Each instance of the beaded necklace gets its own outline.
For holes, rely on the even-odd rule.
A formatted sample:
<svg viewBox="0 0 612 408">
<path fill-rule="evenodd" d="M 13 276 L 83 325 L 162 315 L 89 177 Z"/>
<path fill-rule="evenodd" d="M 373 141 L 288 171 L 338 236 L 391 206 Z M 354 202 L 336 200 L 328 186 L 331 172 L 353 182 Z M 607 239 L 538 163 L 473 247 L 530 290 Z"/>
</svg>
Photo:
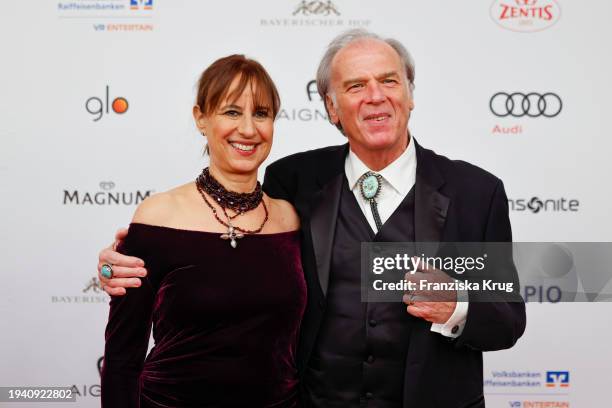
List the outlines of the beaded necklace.
<svg viewBox="0 0 612 408">
<path fill-rule="evenodd" d="M 232 248 L 237 248 L 237 239 L 244 237 L 244 234 L 257 234 L 262 230 L 269 217 L 268 209 L 263 198 L 263 191 L 258 181 L 255 188 L 251 193 L 241 193 L 230 191 L 224 187 L 211 175 L 208 166 L 202 172 L 196 179 L 196 186 L 203 199 L 212 212 L 218 222 L 228 228 L 227 233 L 221 234 L 220 239 L 229 240 Z M 240 227 L 232 225 L 232 220 L 241 215 L 257 208 L 261 202 L 265 212 L 265 217 L 259 228 L 252 230 L 244 229 Z M 216 209 L 207 199 L 206 193 L 220 206 L 227 221 L 222 220 L 219 216 Z M 236 213 L 230 216 L 227 212 L 228 208 Z"/>
</svg>

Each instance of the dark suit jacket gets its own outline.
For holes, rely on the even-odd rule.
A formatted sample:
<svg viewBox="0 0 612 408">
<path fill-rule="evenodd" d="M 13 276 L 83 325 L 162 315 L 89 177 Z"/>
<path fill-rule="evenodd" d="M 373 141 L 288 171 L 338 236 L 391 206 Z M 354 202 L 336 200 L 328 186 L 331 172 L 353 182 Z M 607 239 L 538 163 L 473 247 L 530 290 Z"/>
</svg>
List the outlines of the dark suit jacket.
<svg viewBox="0 0 612 408">
<path fill-rule="evenodd" d="M 404 406 L 421 408 L 438 407 L 484 407 L 482 352 L 510 348 L 524 332 L 526 321 L 524 302 L 470 303 L 465 327 L 461 336 L 454 340 L 430 331 L 431 324 L 419 319 L 411 332 L 410 344 L 405 367 Z M 302 324 L 297 359 L 298 368 L 302 375 L 308 362 L 325 311 L 332 247 L 348 145 L 324 148 L 291 155 L 268 166 L 263 187 L 270 196 L 287 200 L 294 205 L 301 219 L 303 266 L 308 289 L 308 301 Z M 416 144 L 417 168 L 415 191 L 415 241 L 466 242 L 503 242 L 512 241 L 506 194 L 501 180 L 481 169 L 466 162 L 450 160 Z"/>
</svg>

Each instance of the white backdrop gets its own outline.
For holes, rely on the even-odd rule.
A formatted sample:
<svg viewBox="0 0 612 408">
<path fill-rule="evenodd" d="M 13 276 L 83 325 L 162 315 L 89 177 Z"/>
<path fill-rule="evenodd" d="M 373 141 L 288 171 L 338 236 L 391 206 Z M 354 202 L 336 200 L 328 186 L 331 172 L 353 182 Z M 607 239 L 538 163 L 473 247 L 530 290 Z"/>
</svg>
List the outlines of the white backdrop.
<svg viewBox="0 0 612 408">
<path fill-rule="evenodd" d="M 92 283 L 98 250 L 109 243 L 117 227 L 127 226 L 139 197 L 192 180 L 203 166 L 202 141 L 190 116 L 198 76 L 215 58 L 241 52 L 260 61 L 270 72 L 281 92 L 283 110 L 277 121 L 274 146 L 268 163 L 289 153 L 344 142 L 344 138 L 320 116 L 324 109 L 314 87 L 307 89 L 326 44 L 342 30 L 360 26 L 403 41 L 416 61 L 415 109 L 409 127 L 420 143 L 450 157 L 471 161 L 502 178 L 514 207 L 511 216 L 515 241 L 611 241 L 609 206 L 612 195 L 605 182 L 612 169 L 607 121 L 610 110 L 612 59 L 610 52 L 612 2 L 601 0 L 356 1 L 242 0 L 218 2 L 177 0 L 169 1 L 102 0 L 10 1 L 0 3 L 0 127 L 1 233 L 0 304 L 0 386 L 74 386 L 79 400 L 70 407 L 99 406 L 98 358 L 102 357 L 108 298 Z M 612 333 L 609 304 L 528 304 L 528 331 L 512 350 L 485 354 L 485 389 L 489 407 L 597 407 L 609 404 L 611 354 L 606 347 Z M 489 101 L 496 92 L 554 93 L 563 101 L 560 113 L 553 117 L 497 117 L 490 110 Z M 553 209 L 550 202 L 541 209 L 534 199 L 579 201 L 574 211 Z M 499 380 L 530 379 L 530 385 L 499 384 Z M 567 386 L 546 376 L 560 370 Z M 537 115 L 537 96 L 528 112 Z M 557 111 L 549 100 L 543 112 Z M 518 96 L 514 114 L 522 110 Z M 120 113 L 123 101 L 128 103 L 127 111 Z M 532 201 L 531 209 L 517 204 Z"/>
</svg>

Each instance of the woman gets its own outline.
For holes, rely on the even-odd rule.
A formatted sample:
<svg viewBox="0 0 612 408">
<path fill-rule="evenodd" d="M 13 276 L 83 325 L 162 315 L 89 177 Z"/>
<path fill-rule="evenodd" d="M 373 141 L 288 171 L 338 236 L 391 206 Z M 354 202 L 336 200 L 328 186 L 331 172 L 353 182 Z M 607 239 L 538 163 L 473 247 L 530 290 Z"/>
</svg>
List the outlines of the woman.
<svg viewBox="0 0 612 408">
<path fill-rule="evenodd" d="M 276 88 L 262 65 L 239 54 L 216 60 L 200 77 L 196 106 L 192 109 L 196 125 L 207 138 L 210 164 L 195 181 L 148 198 L 136 210 L 128 235 L 120 247 L 121 252 L 143 258 L 149 271 L 140 288 L 129 289 L 126 296 L 112 298 L 106 334 L 105 360 L 102 375 L 102 406 L 107 407 L 219 407 L 223 406 L 294 407 L 297 403 L 297 376 L 294 357 L 300 321 L 305 307 L 306 291 L 300 259 L 297 215 L 289 203 L 266 196 L 257 180 L 258 168 L 268 155 L 272 144 L 273 122 L 281 104 Z M 155 346 L 144 360 L 152 325 Z"/>
</svg>

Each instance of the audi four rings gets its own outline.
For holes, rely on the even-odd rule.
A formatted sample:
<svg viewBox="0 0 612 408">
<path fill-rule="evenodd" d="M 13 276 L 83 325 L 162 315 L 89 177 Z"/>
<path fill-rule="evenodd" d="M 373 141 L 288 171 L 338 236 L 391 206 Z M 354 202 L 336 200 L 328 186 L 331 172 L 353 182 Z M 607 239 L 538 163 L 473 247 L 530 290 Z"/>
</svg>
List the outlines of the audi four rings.
<svg viewBox="0 0 612 408">
<path fill-rule="evenodd" d="M 499 92 L 491 97 L 489 105 L 492 113 L 499 117 L 508 117 L 506 116 L 519 117 L 527 116 L 533 118 L 542 116 L 549 118 L 557 116 L 562 111 L 562 100 L 557 94 L 548 92 L 543 94 L 533 92 L 525 94 L 518 92 L 511 93 Z"/>
</svg>

